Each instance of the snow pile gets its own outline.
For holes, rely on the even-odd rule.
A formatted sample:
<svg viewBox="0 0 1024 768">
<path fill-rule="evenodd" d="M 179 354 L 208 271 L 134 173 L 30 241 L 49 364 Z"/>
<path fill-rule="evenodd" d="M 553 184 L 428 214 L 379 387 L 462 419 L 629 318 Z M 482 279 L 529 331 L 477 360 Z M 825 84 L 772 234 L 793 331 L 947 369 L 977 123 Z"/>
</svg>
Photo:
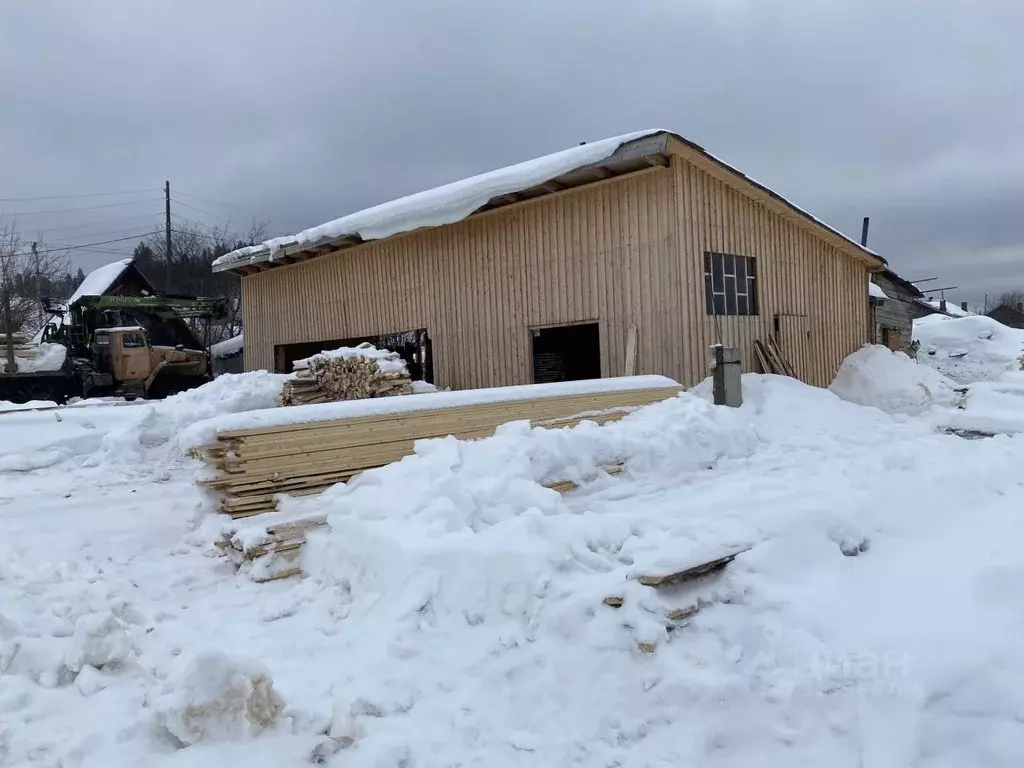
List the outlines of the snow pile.
<svg viewBox="0 0 1024 768">
<path fill-rule="evenodd" d="M 259 245 L 242 248 L 220 257 L 213 262 L 214 268 L 247 262 L 269 251 L 270 259 L 283 247 L 315 243 L 356 234 L 364 240 L 382 239 L 398 233 L 455 223 L 467 217 L 494 197 L 520 191 L 544 182 L 586 165 L 599 162 L 610 156 L 623 144 L 636 139 L 662 132 L 656 128 L 589 143 L 405 197 L 354 213 L 293 235 L 271 239 Z"/>
<path fill-rule="evenodd" d="M 221 653 L 210 652 L 198 655 L 168 680 L 154 707 L 157 726 L 165 729 L 182 747 L 207 742 L 235 741 L 254 737 L 275 725 L 283 708 L 283 701 L 274 688 L 270 673 L 261 665 L 253 661 L 230 658 Z"/>
<path fill-rule="evenodd" d="M 917 414 L 938 406 L 952 406 L 956 399 L 956 383 L 931 368 L 919 364 L 902 352 L 894 352 L 881 345 L 866 345 L 846 358 L 829 389 L 844 400 L 862 405 L 875 406 L 889 413 Z"/>
<path fill-rule="evenodd" d="M 330 360 L 361 360 L 374 361 L 381 373 L 390 373 L 408 375 L 407 367 L 404 360 L 398 353 L 385 349 L 379 349 L 368 343 L 363 343 L 356 347 L 342 347 L 331 350 L 326 350 L 309 357 L 295 361 L 292 366 L 296 370 L 311 368 L 315 369 Z"/>
<path fill-rule="evenodd" d="M 260 371 L 238 374 L 225 374 L 201 386 L 178 394 L 145 407 L 142 416 L 126 427 L 112 432 L 105 437 L 100 451 L 88 460 L 93 464 L 101 463 L 117 456 L 128 459 L 157 452 L 149 458 L 154 461 L 160 454 L 167 461 L 179 456 L 192 446 L 182 443 L 179 438 L 191 425 L 219 416 L 273 407 L 287 376 Z"/>
<path fill-rule="evenodd" d="M 882 288 L 871 280 L 868 281 L 869 296 L 881 300 L 885 300 L 889 298 Z"/>
<path fill-rule="evenodd" d="M 230 357 L 237 354 L 243 350 L 244 346 L 244 334 L 240 334 L 224 341 L 212 345 L 210 349 L 212 357 L 220 359 Z"/>
<path fill-rule="evenodd" d="M 77 673 L 88 667 L 98 669 L 125 661 L 132 652 L 131 638 L 111 612 L 83 616 L 76 622 L 73 639 L 73 646 L 65 653 L 64 664 L 70 671 Z"/>
<path fill-rule="evenodd" d="M 920 342 L 918 360 L 957 382 L 962 384 L 999 379 L 1005 372 L 1021 370 L 1024 356 L 1024 330 L 1010 328 L 987 316 L 952 318 L 939 315 L 932 315 L 914 321 L 914 339 Z"/>
<path fill-rule="evenodd" d="M 66 359 L 67 351 L 63 345 L 52 343 L 43 343 L 38 345 L 23 346 L 15 349 L 16 361 L 19 373 L 28 373 L 52 371 L 58 371 L 63 365 Z M 0 364 L 6 371 L 6 360 L 2 360 Z"/>
</svg>

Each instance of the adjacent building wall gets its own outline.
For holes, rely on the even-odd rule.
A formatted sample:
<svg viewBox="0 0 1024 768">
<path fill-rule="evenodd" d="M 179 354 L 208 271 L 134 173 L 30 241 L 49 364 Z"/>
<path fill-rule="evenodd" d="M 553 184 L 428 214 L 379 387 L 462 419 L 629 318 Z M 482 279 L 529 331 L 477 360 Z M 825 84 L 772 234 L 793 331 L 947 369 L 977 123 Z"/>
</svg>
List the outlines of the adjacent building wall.
<svg viewBox="0 0 1024 768">
<path fill-rule="evenodd" d="M 888 298 L 879 302 L 873 300 L 872 305 L 875 324 L 873 342 L 884 345 L 912 356 L 916 354 L 913 344 L 913 322 L 921 304 L 915 300 L 917 296 L 896 282 L 879 273 L 871 276 L 872 281 L 882 288 Z M 890 341 L 892 332 L 899 333 L 899 343 L 893 345 Z"/>
<path fill-rule="evenodd" d="M 745 370 L 758 370 L 752 341 L 778 329 L 781 344 L 802 379 L 827 386 L 844 357 L 867 340 L 867 272 L 864 266 L 800 226 L 676 155 L 670 165 L 475 216 L 458 223 L 363 245 L 303 263 L 272 269 L 242 278 L 247 369 L 274 368 L 274 345 L 427 329 L 432 340 L 435 383 L 456 389 L 531 382 L 531 328 L 594 321 L 600 322 L 602 376 L 623 375 L 629 325 L 638 325 L 637 373 L 663 373 L 691 385 L 707 375 L 707 347 L 717 340 L 741 348 Z M 704 303 L 703 251 L 723 251 L 757 258 L 760 316 L 709 318 Z"/>
</svg>

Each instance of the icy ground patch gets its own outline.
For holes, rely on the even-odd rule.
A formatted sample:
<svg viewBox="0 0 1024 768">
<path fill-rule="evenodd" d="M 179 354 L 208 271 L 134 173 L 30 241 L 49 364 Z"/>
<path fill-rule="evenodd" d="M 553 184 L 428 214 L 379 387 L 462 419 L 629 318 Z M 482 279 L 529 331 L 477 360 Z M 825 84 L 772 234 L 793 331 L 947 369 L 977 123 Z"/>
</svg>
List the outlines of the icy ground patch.
<svg viewBox="0 0 1024 768">
<path fill-rule="evenodd" d="M 305 578 L 259 585 L 241 579 L 208 549 L 216 519 L 204 519 L 188 462 L 173 453 L 174 431 L 192 420 L 181 403 L 153 406 L 144 441 L 127 424 L 77 423 L 55 464 L 0 476 L 0 765 L 123 766 L 276 766 L 321 762 L 341 766 L 956 765 L 1017 765 L 1024 750 L 1024 650 L 1024 568 L 1020 563 L 1023 438 L 964 439 L 936 433 L 929 418 L 890 415 L 777 376 L 746 376 L 742 410 L 719 409 L 694 393 L 642 410 L 618 424 L 548 432 L 511 425 L 486 442 L 421 442 L 417 455 L 334 490 L 285 505 L 293 512 L 326 511 L 333 530 L 309 537 Z M 721 575 L 666 594 L 640 585 L 634 577 L 750 545 Z M 634 453 L 624 475 L 594 481 L 562 497 L 537 485 L 538 476 L 566 471 L 588 477 L 613 449 Z M 52 430 L 50 412 L 6 416 L 40 423 L 0 421 L 4 448 Z M 701 611 L 667 632 L 665 611 L 696 603 Z M 601 602 L 612 594 L 625 600 L 618 610 Z M 135 408 L 109 408 L 115 422 Z"/>
</svg>

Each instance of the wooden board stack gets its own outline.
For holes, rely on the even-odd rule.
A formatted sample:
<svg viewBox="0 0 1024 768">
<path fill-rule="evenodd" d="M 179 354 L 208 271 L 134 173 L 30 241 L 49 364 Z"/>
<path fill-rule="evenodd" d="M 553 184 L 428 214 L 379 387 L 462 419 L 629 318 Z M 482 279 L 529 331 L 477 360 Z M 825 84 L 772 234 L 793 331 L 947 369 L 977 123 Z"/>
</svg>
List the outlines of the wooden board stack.
<svg viewBox="0 0 1024 768">
<path fill-rule="evenodd" d="M 322 353 L 293 363 L 294 375 L 284 385 L 280 399 L 282 405 L 298 405 L 412 394 L 412 382 L 405 362 L 397 353 L 378 349 L 367 343 L 351 348 L 342 348 Z"/>
<path fill-rule="evenodd" d="M 254 581 L 263 582 L 286 578 L 301 573 L 300 554 L 307 532 L 328 526 L 325 515 L 310 515 L 284 520 L 276 520 L 276 516 L 268 515 L 269 519 L 258 524 L 241 525 L 235 524 L 225 527 L 215 545 L 229 557 L 234 564 L 245 570 Z"/>
<path fill-rule="evenodd" d="M 394 462 L 412 453 L 415 440 L 452 435 L 461 439 L 490 437 L 498 426 L 511 421 L 528 420 L 536 426 L 551 428 L 574 426 L 584 419 L 601 423 L 620 419 L 630 410 L 676 396 L 682 387 L 677 385 L 654 388 L 618 389 L 593 393 L 514 399 L 441 408 L 401 409 L 402 412 L 220 432 L 216 443 L 202 447 L 198 453 L 217 475 L 200 483 L 218 496 L 219 511 L 240 518 L 275 510 L 278 494 L 301 495 L 315 494 L 336 483 L 344 482 L 364 471 Z M 561 490 L 572 488 L 572 483 L 554 483 Z M 440 398 L 444 395 L 414 395 L 416 398 Z"/>
</svg>

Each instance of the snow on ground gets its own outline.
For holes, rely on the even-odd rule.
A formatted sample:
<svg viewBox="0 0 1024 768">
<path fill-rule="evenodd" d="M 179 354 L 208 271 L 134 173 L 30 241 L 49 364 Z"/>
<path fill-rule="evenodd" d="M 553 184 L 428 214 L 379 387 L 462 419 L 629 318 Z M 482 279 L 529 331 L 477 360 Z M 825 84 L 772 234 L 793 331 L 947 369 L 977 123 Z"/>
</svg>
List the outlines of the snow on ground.
<svg viewBox="0 0 1024 768">
<path fill-rule="evenodd" d="M 544 432 L 513 423 L 485 441 L 422 440 L 414 456 L 318 496 L 286 501 L 286 514 L 326 513 L 332 530 L 311 534 L 304 557 L 308 577 L 258 585 L 240 577 L 208 546 L 220 518 L 203 518 L 203 502 L 191 483 L 195 467 L 180 455 L 181 429 L 219 407 L 241 408 L 271 397 L 279 377 L 250 373 L 144 408 L 63 409 L 60 435 L 49 411 L 0 418 L 3 450 L 33 455 L 38 432 L 64 457 L 45 467 L 0 473 L 0 765 L 123 766 L 276 766 L 320 762 L 342 766 L 716 766 L 1017 765 L 1024 750 L 1024 655 L 1017 640 L 1024 628 L 1024 574 L 1019 555 L 1024 437 L 969 440 L 936 432 L 931 418 L 888 414 L 781 377 L 746 375 L 742 409 L 713 407 L 704 388 L 632 414 L 616 424 Z M 663 594 L 636 582 L 636 575 L 675 568 L 749 546 L 722 575 Z M 594 477 L 598 464 L 628 454 L 628 470 L 562 496 L 537 484 L 547 476 Z M 697 602 L 701 611 L 668 633 L 663 613 Z M 602 604 L 611 595 L 625 598 L 619 610 Z"/>
<path fill-rule="evenodd" d="M 914 321 L 914 339 L 921 343 L 917 359 L 961 384 L 996 380 L 1009 371 L 1019 371 L 1024 364 L 1021 360 L 1024 355 L 1024 330 L 1010 328 L 987 316 L 951 318 L 940 315 L 932 315 Z"/>
</svg>

